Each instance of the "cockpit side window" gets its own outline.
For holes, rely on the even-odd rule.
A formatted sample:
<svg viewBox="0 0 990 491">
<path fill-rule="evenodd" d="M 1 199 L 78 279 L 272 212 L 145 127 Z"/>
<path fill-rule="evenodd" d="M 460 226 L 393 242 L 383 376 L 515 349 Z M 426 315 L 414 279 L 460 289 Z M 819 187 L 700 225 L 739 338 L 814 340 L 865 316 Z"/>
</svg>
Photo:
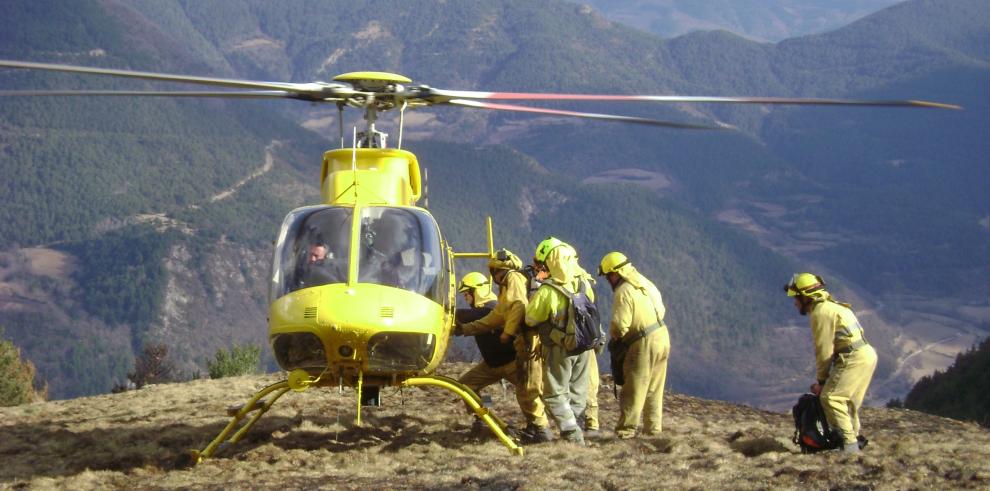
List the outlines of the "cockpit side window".
<svg viewBox="0 0 990 491">
<path fill-rule="evenodd" d="M 361 230 L 358 272 L 358 282 L 379 284 L 412 291 L 438 301 L 436 284 L 440 274 L 441 264 L 439 233 L 435 223 L 429 215 L 419 210 L 387 207 L 369 207 L 361 210 Z"/>
</svg>

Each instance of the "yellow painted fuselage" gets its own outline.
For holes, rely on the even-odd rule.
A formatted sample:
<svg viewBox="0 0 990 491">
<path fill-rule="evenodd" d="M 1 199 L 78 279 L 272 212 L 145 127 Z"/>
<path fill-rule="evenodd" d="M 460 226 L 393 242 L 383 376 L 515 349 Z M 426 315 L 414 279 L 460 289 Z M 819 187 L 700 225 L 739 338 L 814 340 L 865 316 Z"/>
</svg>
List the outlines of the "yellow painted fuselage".
<svg viewBox="0 0 990 491">
<path fill-rule="evenodd" d="M 444 356 L 453 324 L 454 298 L 453 255 L 430 212 L 414 205 L 422 193 L 416 156 L 401 149 L 343 149 L 326 152 L 320 179 L 324 204 L 295 209 L 285 218 L 276 243 L 270 287 L 269 336 L 276 360 L 284 370 L 302 369 L 329 382 L 354 385 L 360 373 L 366 385 L 393 385 L 409 377 L 432 373 Z"/>
</svg>

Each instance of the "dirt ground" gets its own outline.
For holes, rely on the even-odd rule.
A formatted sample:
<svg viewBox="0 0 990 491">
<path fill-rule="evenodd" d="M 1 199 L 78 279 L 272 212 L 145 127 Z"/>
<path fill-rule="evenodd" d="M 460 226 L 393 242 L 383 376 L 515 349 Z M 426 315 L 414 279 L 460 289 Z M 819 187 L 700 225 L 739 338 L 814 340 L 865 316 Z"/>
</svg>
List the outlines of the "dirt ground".
<svg viewBox="0 0 990 491">
<path fill-rule="evenodd" d="M 354 426 L 355 401 L 353 389 L 317 389 L 285 395 L 241 442 L 196 466 L 189 466 L 188 450 L 205 447 L 227 422 L 224 408 L 244 403 L 256 390 L 278 380 L 274 374 L 153 386 L 118 394 L 0 408 L 0 489 L 261 489 L 378 489 L 657 489 L 762 489 L 769 488 L 902 489 L 989 488 L 990 484 L 990 431 L 970 424 L 904 410 L 866 409 L 863 415 L 864 434 L 872 441 L 863 454 L 854 456 L 838 453 L 802 455 L 790 440 L 793 426 L 790 415 L 669 393 L 665 399 L 664 432 L 661 437 L 617 440 L 608 429 L 617 419 L 618 407 L 607 382 L 599 394 L 604 435 L 584 448 L 558 441 L 526 447 L 525 457 L 512 456 L 495 438 L 471 435 L 471 418 L 452 394 L 436 389 L 382 389 L 383 407 L 363 409 L 363 427 Z M 510 423 L 523 424 L 510 388 L 490 390 L 495 411 Z M 442 367 L 443 374 L 455 376 L 468 367 L 460 364 Z"/>
</svg>

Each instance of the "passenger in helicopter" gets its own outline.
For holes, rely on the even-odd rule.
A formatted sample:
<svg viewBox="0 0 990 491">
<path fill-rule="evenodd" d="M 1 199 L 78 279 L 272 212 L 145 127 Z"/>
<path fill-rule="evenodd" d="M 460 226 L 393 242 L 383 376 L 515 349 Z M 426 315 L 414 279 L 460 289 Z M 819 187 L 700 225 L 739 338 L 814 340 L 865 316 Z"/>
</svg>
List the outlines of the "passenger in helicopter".
<svg viewBox="0 0 990 491">
<path fill-rule="evenodd" d="M 415 240 L 419 233 L 412 216 L 404 217 L 403 212 L 390 210 L 366 226 L 366 232 L 362 241 L 363 247 L 361 254 L 359 269 L 359 282 L 369 282 L 419 292 L 422 259 Z"/>
</svg>

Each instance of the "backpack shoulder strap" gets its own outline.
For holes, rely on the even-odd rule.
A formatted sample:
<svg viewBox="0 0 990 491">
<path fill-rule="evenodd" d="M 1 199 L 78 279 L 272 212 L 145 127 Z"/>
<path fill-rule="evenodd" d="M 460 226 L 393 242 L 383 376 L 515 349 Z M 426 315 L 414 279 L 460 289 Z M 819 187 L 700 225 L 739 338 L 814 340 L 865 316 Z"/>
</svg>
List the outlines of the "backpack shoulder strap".
<svg viewBox="0 0 990 491">
<path fill-rule="evenodd" d="M 551 287 L 565 295 L 569 301 L 573 299 L 575 293 L 572 293 L 562 286 L 552 281 L 543 281 L 540 285 L 546 285 Z"/>
</svg>

